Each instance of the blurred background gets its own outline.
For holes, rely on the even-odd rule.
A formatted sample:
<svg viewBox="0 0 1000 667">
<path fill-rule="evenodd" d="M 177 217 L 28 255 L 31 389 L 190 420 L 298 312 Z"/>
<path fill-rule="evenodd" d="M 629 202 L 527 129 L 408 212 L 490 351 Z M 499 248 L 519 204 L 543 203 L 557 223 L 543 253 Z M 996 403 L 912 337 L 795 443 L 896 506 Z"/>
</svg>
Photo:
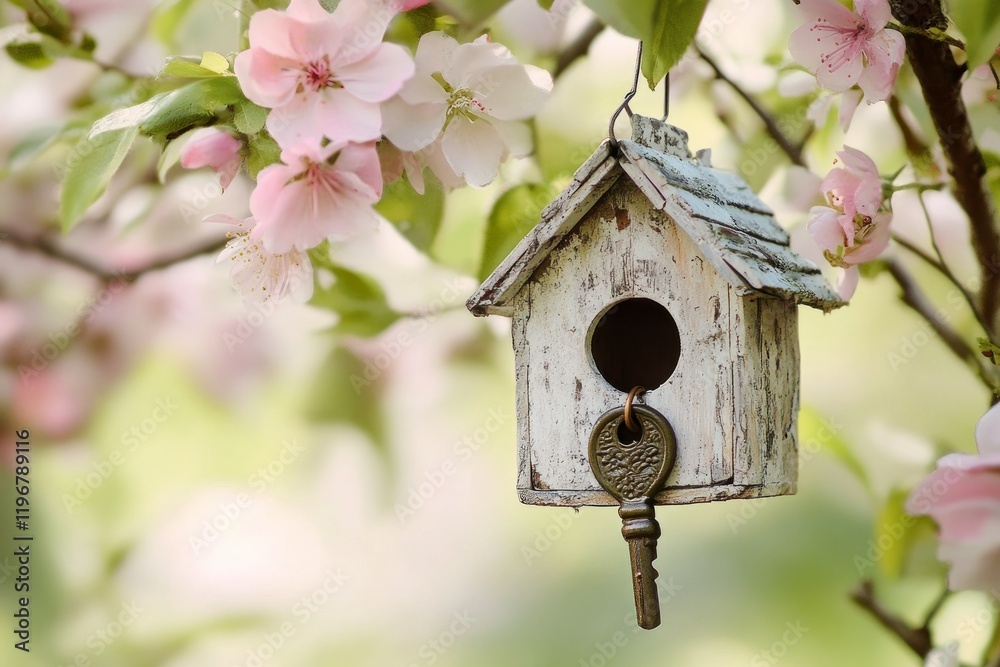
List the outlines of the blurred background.
<svg viewBox="0 0 1000 667">
<path fill-rule="evenodd" d="M 158 183 L 155 145 L 139 142 L 107 194 L 71 234 L 58 233 L 58 179 L 70 148 L 64 137 L 86 133 L 92 94 L 115 95 L 116 73 L 69 59 L 35 71 L 0 57 L 0 362 L 0 435 L 6 464 L 0 472 L 0 507 L 12 508 L 14 430 L 30 429 L 32 453 L 32 641 L 30 655 L 3 646 L 3 664 L 171 667 L 494 665 L 546 666 L 918 664 L 905 647 L 849 601 L 849 591 L 863 578 L 874 577 L 885 604 L 916 625 L 944 586 L 930 525 L 886 540 L 907 491 L 944 451 L 974 451 L 973 428 L 989 399 L 972 376 L 898 300 L 898 288 L 884 275 L 864 280 L 850 306 L 828 315 L 801 308 L 802 394 L 799 494 L 789 497 L 658 509 L 662 625 L 653 632 L 636 630 L 628 558 L 617 513 L 607 508 L 559 509 L 521 506 L 515 492 L 514 382 L 508 321 L 475 319 L 463 309 L 468 295 L 606 134 L 608 118 L 631 83 L 635 43 L 606 29 L 558 78 L 551 98 L 536 121 L 534 158 L 510 163 L 492 186 L 383 212 L 388 219 L 377 233 L 334 249 L 337 263 L 369 276 L 357 301 L 328 308 L 284 302 L 257 307 L 243 304 L 214 253 L 192 253 L 220 242 L 222 231 L 201 219 L 214 212 L 245 216 L 250 182 L 238 180 L 222 195 L 215 174 L 174 170 Z M 789 165 L 745 103 L 694 53 L 673 72 L 670 121 L 688 131 L 692 149 L 712 147 L 714 164 L 741 172 L 793 233 L 795 249 L 823 264 L 801 223 L 843 143 L 871 153 L 885 174 L 909 166 L 902 139 L 885 105 L 860 108 L 846 138 L 836 122 L 837 102 L 823 97 L 810 76 L 792 67 L 785 45 L 795 22 L 789 1 L 712 0 L 698 39 L 701 46 L 738 85 L 761 99 L 795 137 L 816 126 L 805 157 L 813 172 Z M 230 52 L 236 48 L 234 9 L 224 2 L 123 3 L 67 2 L 97 39 L 100 59 L 133 74 L 153 74 L 168 53 Z M 483 26 L 522 59 L 548 67 L 590 24 L 593 15 L 574 2 L 557 2 L 548 14 L 532 0 L 515 0 Z M 935 624 L 936 639 L 960 639 L 970 661 L 984 645 L 995 610 L 984 594 L 964 593 L 952 597 Z M 947 192 L 926 196 L 942 250 L 963 279 L 975 276 L 964 216 Z M 975 331 L 971 316 L 945 283 L 895 248 L 935 298 L 946 320 L 963 332 Z M 509 243 L 500 249 L 483 242 L 500 195 L 526 181 L 537 189 L 513 210 Z M 983 145 L 998 149 L 998 108 L 987 79 L 966 86 Z M 927 248 L 927 228 L 915 197 L 895 196 L 895 232 Z M 8 623 L 14 607 L 14 556 L 0 548 L 0 599 Z M 899 87 L 914 127 L 928 129 L 916 86 L 904 76 Z M 641 87 L 633 110 L 660 116 L 663 94 Z M 443 217 L 416 243 L 421 210 L 443 206 Z M 460 17 L 470 3 L 438 3 Z M 157 36 L 168 20 L 179 21 L 167 40 Z M 9 30 L 19 12 L 2 5 Z"/>
</svg>

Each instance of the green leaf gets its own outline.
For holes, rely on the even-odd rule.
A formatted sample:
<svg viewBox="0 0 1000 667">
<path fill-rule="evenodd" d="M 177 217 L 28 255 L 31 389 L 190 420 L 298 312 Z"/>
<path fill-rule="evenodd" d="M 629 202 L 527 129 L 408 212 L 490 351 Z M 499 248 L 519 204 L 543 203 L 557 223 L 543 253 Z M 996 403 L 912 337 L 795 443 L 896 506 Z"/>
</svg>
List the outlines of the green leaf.
<svg viewBox="0 0 1000 667">
<path fill-rule="evenodd" d="M 905 504 L 910 492 L 896 488 L 889 495 L 876 520 L 873 539 L 868 557 L 876 556 L 880 571 L 890 577 L 897 578 L 908 572 L 913 549 L 921 542 L 932 542 L 935 531 L 933 523 L 929 518 L 909 515 L 905 510 Z"/>
<path fill-rule="evenodd" d="M 260 172 L 268 166 L 280 162 L 281 149 L 272 137 L 262 133 L 250 139 L 247 146 L 246 168 L 250 177 L 255 180 Z"/>
<path fill-rule="evenodd" d="M 824 451 L 832 455 L 842 463 L 863 484 L 865 488 L 870 490 L 870 480 L 864 467 L 845 441 L 839 435 L 840 428 L 827 420 L 815 410 L 807 406 L 802 408 L 799 415 L 799 451 Z"/>
<path fill-rule="evenodd" d="M 235 104 L 244 99 L 234 76 L 217 76 L 199 80 L 186 86 L 157 96 L 150 101 L 155 101 L 145 118 L 139 124 L 140 131 L 144 134 L 165 141 L 192 127 L 207 124 L 213 119 L 219 107 Z"/>
<path fill-rule="evenodd" d="M 653 35 L 651 30 L 658 0 L 630 0 L 626 2 L 619 0 L 584 0 L 584 4 L 594 11 L 600 19 L 617 31 L 627 36 L 645 40 Z"/>
<path fill-rule="evenodd" d="M 987 62 L 995 55 L 995 51 L 1000 41 L 1000 0 L 960 0 L 950 3 L 950 16 L 965 38 L 968 65 L 970 69 Z"/>
<path fill-rule="evenodd" d="M 160 183 L 165 183 L 167 174 L 173 166 L 179 162 L 185 141 L 181 137 L 167 143 L 161 152 L 157 167 L 157 175 Z"/>
<path fill-rule="evenodd" d="M 669 70 L 677 64 L 693 41 L 705 11 L 708 0 L 658 0 L 649 36 L 645 37 L 642 64 L 642 71 L 651 90 L 662 80 Z"/>
<path fill-rule="evenodd" d="M 384 450 L 386 435 L 382 407 L 383 383 L 379 381 L 382 371 L 372 362 L 364 359 L 346 347 L 337 344 L 321 365 L 314 381 L 313 390 L 309 392 L 310 399 L 305 409 L 306 417 L 314 421 L 347 423 L 355 426 L 368 435 L 380 450 Z"/>
<path fill-rule="evenodd" d="M 485 279 L 539 220 L 541 211 L 555 196 L 554 188 L 545 184 L 522 184 L 503 193 L 494 205 L 487 222 L 482 256 L 478 274 L 480 279 Z"/>
<path fill-rule="evenodd" d="M 38 31 L 54 38 L 59 41 L 68 43 L 72 36 L 72 20 L 66 9 L 57 0 L 24 0 L 14 3 L 25 10 L 28 20 Z"/>
<path fill-rule="evenodd" d="M 204 51 L 200 64 L 202 67 L 218 74 L 223 74 L 228 71 L 230 65 L 228 59 L 224 56 L 216 52 L 210 51 Z"/>
<path fill-rule="evenodd" d="M 201 59 L 194 58 L 186 56 L 173 56 L 168 58 L 166 63 L 159 73 L 158 77 L 193 78 L 198 78 L 219 77 L 220 73 L 204 66 Z"/>
<path fill-rule="evenodd" d="M 50 35 L 32 30 L 24 24 L 17 24 L 0 31 L 0 40 L 9 56 L 20 65 L 34 69 L 40 69 L 50 66 L 54 60 L 60 58 L 72 58 L 90 61 L 92 57 L 90 53 L 73 44 L 63 42 Z"/>
<path fill-rule="evenodd" d="M 244 134 L 250 135 L 257 134 L 264 126 L 269 110 L 254 103 L 248 100 L 244 100 L 236 104 L 233 120 L 235 126 L 238 131 Z"/>
<path fill-rule="evenodd" d="M 439 6 L 468 26 L 478 27 L 482 24 L 506 4 L 508 0 L 440 0 Z"/>
<path fill-rule="evenodd" d="M 425 195 L 418 194 L 406 179 L 402 178 L 384 188 L 382 197 L 375 207 L 377 212 L 392 223 L 416 248 L 426 253 L 430 250 L 441 224 L 444 212 L 445 199 L 443 189 L 439 181 L 428 172 L 425 181 Z"/>
<path fill-rule="evenodd" d="M 309 304 L 338 313 L 339 321 L 333 328 L 333 332 L 371 338 L 380 333 L 397 321 L 400 316 L 389 305 L 381 287 L 370 277 L 334 264 L 329 256 L 329 245 L 324 243 L 308 252 L 315 269 L 314 294 Z M 323 284 L 332 276 L 332 283 L 327 288 Z"/>
<path fill-rule="evenodd" d="M 160 42 L 172 49 L 178 46 L 177 35 L 181 24 L 194 4 L 194 0 L 169 0 L 158 5 L 152 20 L 153 33 Z"/>
<path fill-rule="evenodd" d="M 551 10 L 552 5 L 553 5 L 555 0 L 538 0 L 539 6 L 546 10 Z"/>
<path fill-rule="evenodd" d="M 7 157 L 7 164 L 13 170 L 19 170 L 28 164 L 36 157 L 43 153 L 60 139 L 65 128 L 61 126 L 50 126 L 41 128 L 31 131 L 18 143 L 12 148 Z"/>
<path fill-rule="evenodd" d="M 42 69 L 51 65 L 55 61 L 47 55 L 42 45 L 37 42 L 12 42 L 5 45 L 5 50 L 12 60 L 25 67 L 33 69 Z"/>
<path fill-rule="evenodd" d="M 77 223 L 91 205 L 104 193 L 111 178 L 120 166 L 137 135 L 137 129 L 133 127 L 104 133 L 96 137 L 83 139 L 74 148 L 66 164 L 61 196 L 61 215 L 63 230 L 68 231 Z"/>
</svg>

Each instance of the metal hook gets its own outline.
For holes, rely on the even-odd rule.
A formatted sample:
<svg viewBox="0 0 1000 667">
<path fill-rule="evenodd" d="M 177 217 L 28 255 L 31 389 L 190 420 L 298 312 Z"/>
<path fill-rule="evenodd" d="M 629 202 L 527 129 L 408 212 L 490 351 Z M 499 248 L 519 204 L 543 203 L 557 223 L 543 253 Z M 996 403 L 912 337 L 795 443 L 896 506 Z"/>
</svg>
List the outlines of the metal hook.
<svg viewBox="0 0 1000 667">
<path fill-rule="evenodd" d="M 609 123 L 609 141 L 614 149 L 618 149 L 618 141 L 615 136 L 614 131 L 614 127 L 618 117 L 624 109 L 631 119 L 633 113 L 629 105 L 630 101 L 634 98 L 637 93 L 639 79 L 641 71 L 641 63 L 643 48 L 643 42 L 640 40 L 638 44 L 633 82 L 632 87 L 625 96 L 622 102 L 613 114 Z M 665 121 L 669 115 L 670 105 L 670 74 L 668 71 L 663 80 L 663 90 L 664 100 L 663 105 L 664 111 L 662 119 Z"/>
<path fill-rule="evenodd" d="M 670 72 L 668 71 L 663 79 L 664 99 L 663 103 L 664 111 L 662 120 L 666 121 L 669 114 L 670 106 Z"/>
<path fill-rule="evenodd" d="M 633 83 L 631 89 L 625 96 L 622 102 L 613 114 L 609 123 L 609 140 L 613 148 L 617 149 L 618 145 L 618 141 L 615 136 L 614 131 L 615 123 L 621 112 L 625 110 L 630 118 L 633 114 L 629 106 L 629 102 L 633 99 L 637 92 L 641 68 L 641 61 L 643 46 L 642 40 L 638 42 Z"/>
</svg>

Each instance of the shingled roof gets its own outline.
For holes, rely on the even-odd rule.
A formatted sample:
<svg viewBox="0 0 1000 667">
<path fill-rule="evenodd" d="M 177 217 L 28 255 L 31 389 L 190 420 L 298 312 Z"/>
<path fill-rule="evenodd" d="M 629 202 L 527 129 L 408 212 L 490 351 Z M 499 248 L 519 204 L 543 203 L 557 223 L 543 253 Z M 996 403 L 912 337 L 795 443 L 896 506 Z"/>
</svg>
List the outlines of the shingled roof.
<svg viewBox="0 0 1000 667">
<path fill-rule="evenodd" d="M 576 172 L 570 185 L 542 212 L 540 223 L 523 239 L 466 303 L 474 315 L 511 315 L 514 296 L 548 255 L 623 174 L 630 178 L 656 209 L 662 211 L 694 241 L 704 256 L 739 295 L 762 294 L 829 311 L 844 304 L 814 264 L 791 250 L 787 232 L 779 226 L 771 211 L 737 175 L 709 167 L 702 154 L 693 159 L 687 147 L 687 135 L 682 130 L 650 118 L 633 115 L 633 140 L 620 140 L 616 152 L 606 140 Z"/>
</svg>

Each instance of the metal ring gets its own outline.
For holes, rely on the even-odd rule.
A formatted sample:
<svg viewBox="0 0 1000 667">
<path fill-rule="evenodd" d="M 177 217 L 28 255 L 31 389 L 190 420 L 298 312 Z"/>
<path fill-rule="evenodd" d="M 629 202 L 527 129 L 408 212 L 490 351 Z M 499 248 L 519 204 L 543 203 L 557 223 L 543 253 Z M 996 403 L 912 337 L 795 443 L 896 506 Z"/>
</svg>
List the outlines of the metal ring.
<svg viewBox="0 0 1000 667">
<path fill-rule="evenodd" d="M 633 420 L 632 404 L 638 395 L 644 393 L 645 391 L 644 387 L 636 385 L 628 394 L 624 408 L 624 421 L 626 426 L 630 431 L 637 432 L 641 431 L 641 426 Z"/>
</svg>

